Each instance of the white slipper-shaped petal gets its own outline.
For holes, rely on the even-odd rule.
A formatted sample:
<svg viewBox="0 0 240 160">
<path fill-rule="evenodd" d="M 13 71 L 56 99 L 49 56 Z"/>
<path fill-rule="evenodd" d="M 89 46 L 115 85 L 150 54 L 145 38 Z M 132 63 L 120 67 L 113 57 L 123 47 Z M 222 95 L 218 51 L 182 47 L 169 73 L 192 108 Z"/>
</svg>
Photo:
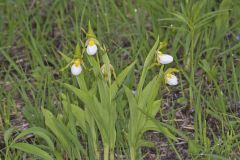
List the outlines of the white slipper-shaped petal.
<svg viewBox="0 0 240 160">
<path fill-rule="evenodd" d="M 76 66 L 74 63 L 71 67 L 71 72 L 74 76 L 78 76 L 82 71 L 82 69 L 81 65 Z"/>
<path fill-rule="evenodd" d="M 172 86 L 174 86 L 178 84 L 178 80 L 176 76 L 172 74 L 169 74 L 165 76 L 165 79 L 166 83 Z"/>
<path fill-rule="evenodd" d="M 87 47 L 87 51 L 88 55 L 95 55 L 96 54 L 98 49 L 96 45 L 95 44 L 91 46 L 92 45 L 89 45 Z"/>
<path fill-rule="evenodd" d="M 87 42 L 87 54 L 90 55 L 95 55 L 96 54 L 98 49 L 94 39 L 89 39 Z"/>
<path fill-rule="evenodd" d="M 158 54 L 159 62 L 162 64 L 168 64 L 172 62 L 173 62 L 173 57 L 171 55 L 165 54 L 160 54 L 159 56 Z"/>
</svg>

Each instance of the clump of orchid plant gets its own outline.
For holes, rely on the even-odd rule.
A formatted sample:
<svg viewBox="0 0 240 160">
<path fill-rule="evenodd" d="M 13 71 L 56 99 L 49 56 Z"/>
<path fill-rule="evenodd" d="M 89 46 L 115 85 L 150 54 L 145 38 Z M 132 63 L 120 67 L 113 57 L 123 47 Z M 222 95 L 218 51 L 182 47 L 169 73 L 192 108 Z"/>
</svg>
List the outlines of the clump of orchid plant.
<svg viewBox="0 0 240 160">
<path fill-rule="evenodd" d="M 135 94 L 132 93 L 130 88 L 121 85 L 129 72 L 134 68 L 135 61 L 123 70 L 117 76 L 108 56 L 108 51 L 105 46 L 98 41 L 89 21 L 85 44 L 81 43 L 77 44 L 73 60 L 62 54 L 70 63 L 67 66 L 71 65 L 71 73 L 77 77 L 79 88 L 65 83 L 64 86 L 75 94 L 84 103 L 84 112 L 86 111 L 88 118 L 84 121 L 90 121 L 94 126 L 96 123 L 97 131 L 92 125 L 91 127 L 95 140 L 91 142 L 93 144 L 93 148 L 95 155 L 95 159 L 100 159 L 99 154 L 96 135 L 100 133 L 103 144 L 103 148 L 104 160 L 114 160 L 114 152 L 116 140 L 116 124 L 118 116 L 117 108 L 121 108 L 117 102 L 118 97 L 117 93 L 120 89 L 124 89 L 128 100 L 130 114 L 128 120 L 128 125 L 127 136 L 130 155 L 130 159 L 133 160 L 139 159 L 137 150 L 142 146 L 149 143 L 143 139 L 143 133 L 149 130 L 154 130 L 162 133 L 175 141 L 176 138 L 166 127 L 162 126 L 160 127 L 147 118 L 146 114 L 153 118 L 154 118 L 158 111 L 158 106 L 159 108 L 161 100 L 158 100 L 159 90 L 163 82 L 169 85 L 174 86 L 178 84 L 178 80 L 175 74 L 178 70 L 174 68 L 169 68 L 164 71 L 164 66 L 173 62 L 173 57 L 168 54 L 164 54 L 165 48 L 168 46 L 166 42 L 159 42 L 158 38 L 148 55 L 144 63 L 142 74 L 141 74 L 139 83 L 137 85 L 137 89 Z M 158 74 L 153 76 L 153 79 L 145 85 L 147 73 L 150 68 L 155 65 L 160 66 L 160 70 Z M 89 67 L 91 72 L 82 73 L 84 68 L 86 68 L 83 62 L 83 55 L 87 56 Z M 91 78 L 91 82 L 85 80 L 85 74 L 89 74 Z M 156 57 L 156 61 L 154 64 L 154 55 Z M 86 126 L 81 128 L 86 130 Z M 81 47 L 84 50 L 81 52 Z M 83 123 L 82 120 L 78 123 Z M 76 117 L 74 118 L 78 119 L 80 118 Z"/>
</svg>

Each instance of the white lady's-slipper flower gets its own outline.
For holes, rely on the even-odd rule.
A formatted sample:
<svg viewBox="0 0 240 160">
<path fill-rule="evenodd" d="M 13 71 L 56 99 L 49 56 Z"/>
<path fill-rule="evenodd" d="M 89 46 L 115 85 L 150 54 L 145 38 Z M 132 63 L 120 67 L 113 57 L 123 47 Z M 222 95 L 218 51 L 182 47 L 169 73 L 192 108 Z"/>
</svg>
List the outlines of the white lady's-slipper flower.
<svg viewBox="0 0 240 160">
<path fill-rule="evenodd" d="M 80 64 L 80 59 L 76 59 L 71 67 L 71 72 L 74 76 L 78 76 L 82 71 L 82 68 Z"/>
<path fill-rule="evenodd" d="M 167 54 L 163 54 L 160 52 L 159 51 L 158 58 L 158 62 L 161 64 L 168 64 L 172 62 L 173 62 L 173 57 L 172 56 Z"/>
<path fill-rule="evenodd" d="M 173 74 L 169 74 L 171 73 L 165 75 L 165 82 L 170 85 L 173 86 L 177 85 L 178 84 L 178 80 L 176 76 Z"/>
<path fill-rule="evenodd" d="M 96 54 L 98 49 L 96 44 L 94 40 L 92 39 L 91 38 L 88 42 L 87 47 L 87 51 L 88 55 L 95 55 Z"/>
<path fill-rule="evenodd" d="M 165 82 L 169 85 L 174 86 L 178 84 L 178 79 L 174 74 L 175 72 L 179 72 L 180 71 L 175 68 L 169 68 L 165 71 L 164 76 Z"/>
</svg>

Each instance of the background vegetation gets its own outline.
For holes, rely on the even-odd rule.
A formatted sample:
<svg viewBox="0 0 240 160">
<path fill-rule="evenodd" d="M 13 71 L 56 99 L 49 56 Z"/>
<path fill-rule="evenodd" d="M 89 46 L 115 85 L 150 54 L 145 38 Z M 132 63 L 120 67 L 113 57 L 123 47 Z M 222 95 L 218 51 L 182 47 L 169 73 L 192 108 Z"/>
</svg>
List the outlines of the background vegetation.
<svg viewBox="0 0 240 160">
<path fill-rule="evenodd" d="M 23 159 L 27 157 L 37 158 L 34 155 L 23 153 L 24 149 L 29 151 L 27 144 L 32 144 L 50 153 L 49 148 L 44 147 L 46 143 L 51 147 L 61 148 L 54 154 L 57 159 L 70 158 L 70 156 L 62 157 L 61 151 L 62 143 L 56 141 L 52 142 L 47 138 L 51 131 L 45 123 L 41 107 L 45 108 L 58 118 L 65 117 L 65 112 L 62 103 L 61 93 L 72 94 L 58 83 L 62 82 L 77 85 L 76 79 L 70 75 L 70 71 L 58 72 L 66 64 L 59 53 L 60 51 L 72 57 L 77 43 L 85 37 L 82 28 L 87 28 L 88 20 L 90 20 L 99 41 L 105 43 L 109 51 L 109 58 L 117 73 L 133 61 L 138 60 L 133 73 L 126 80 L 126 84 L 134 89 L 138 81 L 137 77 L 142 69 L 146 57 L 159 34 L 161 41 L 168 40 L 168 46 L 166 52 L 174 56 L 174 62 L 172 66 L 179 69 L 180 84 L 176 87 L 170 87 L 162 90 L 163 99 L 157 115 L 157 121 L 168 124 L 175 133 L 178 138 L 177 142 L 171 140 L 161 133 L 150 131 L 144 134 L 145 138 L 153 142 L 154 147 L 141 147 L 141 157 L 148 159 L 236 159 L 240 156 L 240 136 L 239 131 L 240 115 L 240 57 L 239 50 L 240 44 L 237 36 L 240 32 L 240 0 L 182 0 L 176 1 L 162 0 L 124 0 L 120 1 L 108 0 L 73 0 L 69 1 L 59 0 L 31 0 L 0 0 L 0 119 L 0 158 Z M 116 159 L 129 159 L 129 149 L 125 144 L 126 139 L 124 133 L 117 127 L 126 125 L 126 116 L 120 116 L 116 127 L 117 133 L 115 155 Z M 80 144 L 74 144 L 80 148 L 85 146 L 88 141 L 86 137 L 80 129 L 76 137 Z M 30 127 L 41 127 L 44 131 L 35 128 L 35 135 L 27 133 L 17 137 L 21 131 Z M 27 143 L 15 145 L 11 150 L 6 146 L 14 141 Z M 70 96 L 70 101 L 77 104 L 79 100 L 74 96 Z M 146 80 L 154 78 L 149 75 Z M 43 157 L 48 155 L 42 152 Z"/>
</svg>

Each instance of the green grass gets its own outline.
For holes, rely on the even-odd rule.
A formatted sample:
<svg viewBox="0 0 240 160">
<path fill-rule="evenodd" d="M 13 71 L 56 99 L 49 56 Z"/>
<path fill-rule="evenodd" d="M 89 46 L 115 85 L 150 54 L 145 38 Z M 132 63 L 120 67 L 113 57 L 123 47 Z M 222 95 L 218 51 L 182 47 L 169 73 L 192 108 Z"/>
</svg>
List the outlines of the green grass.
<svg viewBox="0 0 240 160">
<path fill-rule="evenodd" d="M 20 154 L 28 148 L 28 143 L 41 148 L 43 157 L 49 157 L 45 153 L 54 153 L 48 148 L 43 147 L 50 143 L 42 142 L 42 137 L 22 138 L 19 143 L 27 143 L 17 145 L 6 155 L 6 142 L 4 145 L 3 134 L 10 128 L 15 128 L 8 141 L 12 142 L 21 131 L 22 117 L 28 122 L 30 127 L 41 127 L 49 132 L 57 150 L 53 155 L 59 159 L 63 158 L 61 154 L 64 142 L 59 142 L 59 140 L 46 125 L 44 116 L 41 110 L 41 106 L 53 113 L 57 121 L 61 121 L 61 128 L 69 127 L 67 123 L 73 121 L 64 114 L 73 114 L 65 111 L 62 102 L 61 93 L 68 95 L 68 101 L 82 107 L 82 102 L 59 83 L 67 83 L 78 87 L 76 79 L 71 75 L 69 70 L 58 71 L 67 64 L 60 55 L 60 51 L 73 58 L 75 46 L 81 40 L 86 41 L 83 29 L 87 28 L 88 21 L 90 20 L 99 41 L 105 44 L 109 51 L 108 55 L 117 74 L 133 61 L 138 60 L 134 70 L 125 80 L 125 85 L 129 88 L 136 88 L 144 62 L 158 35 L 161 41 L 168 40 L 168 46 L 165 52 L 171 54 L 174 58 L 174 63 L 167 67 L 175 67 L 179 69 L 180 84 L 176 87 L 169 87 L 169 91 L 163 88 L 158 99 L 163 97 L 157 117 L 157 122 L 163 122 L 166 127 L 186 144 L 182 146 L 161 134 L 157 134 L 160 140 L 154 139 L 156 145 L 152 147 L 155 154 L 163 159 L 167 158 L 159 146 L 164 144 L 168 144 L 166 148 L 169 153 L 173 153 L 176 159 L 183 159 L 187 158 L 182 150 L 187 150 L 187 157 L 191 159 L 234 159 L 240 156 L 239 134 L 240 78 L 240 56 L 239 52 L 240 44 L 236 37 L 240 32 L 240 2 L 236 0 L 224 0 L 220 2 L 216 0 L 167 1 L 149 1 L 141 0 L 132 2 L 127 0 L 120 1 L 108 0 L 75 0 L 71 1 L 57 0 L 48 1 L 6 0 L 0 0 L 0 7 L 0 144 L 1 148 L 0 157 L 12 159 L 21 159 L 27 154 Z M 124 90 L 120 90 L 117 102 L 121 107 L 117 108 L 118 118 L 116 122 L 116 135 L 115 152 L 118 158 L 123 157 L 130 158 L 127 142 L 126 132 L 130 114 Z M 84 156 L 85 152 L 88 148 L 91 152 L 86 154 L 95 153 L 94 147 L 98 146 L 101 155 L 103 150 L 98 130 L 93 137 L 98 142 L 92 146 L 91 141 L 81 128 L 70 127 L 69 135 L 73 134 L 72 141 L 78 140 L 66 154 L 72 156 L 80 155 Z M 149 159 L 148 148 L 137 149 L 137 154 L 143 157 L 146 153 L 146 159 Z M 149 82 L 156 71 L 152 70 L 145 80 Z M 80 146 L 84 148 L 74 152 L 74 146 Z M 154 135 L 156 133 L 148 132 L 144 136 Z M 35 158 L 34 154 L 28 154 L 28 156 Z M 86 77 L 87 81 L 92 79 Z"/>
</svg>

